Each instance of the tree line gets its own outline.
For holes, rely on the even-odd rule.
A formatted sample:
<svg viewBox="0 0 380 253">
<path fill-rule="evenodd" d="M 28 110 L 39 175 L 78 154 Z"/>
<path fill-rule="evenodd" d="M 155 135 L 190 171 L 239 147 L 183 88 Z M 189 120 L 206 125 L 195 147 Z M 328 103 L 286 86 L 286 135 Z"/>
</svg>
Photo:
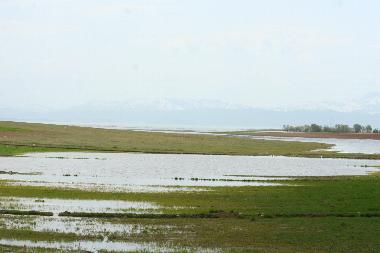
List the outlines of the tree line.
<svg viewBox="0 0 380 253">
<path fill-rule="evenodd" d="M 373 129 L 371 125 L 367 125 L 355 124 L 351 126 L 344 124 L 337 124 L 334 126 L 324 126 L 316 124 L 312 123 L 314 124 L 298 126 L 285 125 L 283 126 L 283 130 L 289 132 L 323 132 L 344 133 L 380 133 L 380 129 Z"/>
</svg>

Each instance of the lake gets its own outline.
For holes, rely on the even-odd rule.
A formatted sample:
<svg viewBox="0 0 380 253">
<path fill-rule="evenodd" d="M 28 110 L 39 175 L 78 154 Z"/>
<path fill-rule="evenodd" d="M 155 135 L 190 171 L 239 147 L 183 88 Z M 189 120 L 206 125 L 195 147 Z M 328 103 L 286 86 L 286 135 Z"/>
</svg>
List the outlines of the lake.
<svg viewBox="0 0 380 253">
<path fill-rule="evenodd" d="M 271 156 L 242 156 L 208 155 L 168 154 L 118 153 L 99 153 L 70 152 L 66 153 L 36 153 L 17 157 L 0 157 L 0 179 L 16 180 L 15 184 L 22 184 L 87 188 L 95 188 L 110 191 L 164 191 L 193 190 L 187 187 L 200 186 L 242 186 L 246 185 L 269 186 L 278 185 L 274 180 L 295 176 L 326 176 L 349 175 L 363 175 L 379 169 L 364 166 L 380 165 L 380 161 L 372 160 L 339 159 L 325 158 L 310 158 Z"/>
</svg>

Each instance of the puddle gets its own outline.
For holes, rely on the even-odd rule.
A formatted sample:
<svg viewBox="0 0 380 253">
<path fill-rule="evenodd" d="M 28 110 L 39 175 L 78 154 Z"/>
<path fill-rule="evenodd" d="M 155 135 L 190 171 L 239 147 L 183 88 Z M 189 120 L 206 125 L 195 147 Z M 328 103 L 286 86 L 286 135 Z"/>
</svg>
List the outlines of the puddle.
<svg viewBox="0 0 380 253">
<path fill-rule="evenodd" d="M 8 210 L 18 210 L 27 211 L 29 210 L 45 212 L 52 212 L 56 215 L 62 212 L 68 211 L 69 212 L 81 212 L 104 213 L 121 213 L 125 212 L 142 213 L 149 213 L 161 207 L 160 206 L 147 202 L 123 201 L 99 200 L 83 200 L 49 199 L 23 198 L 10 198 L 0 197 L 0 208 Z"/>
<path fill-rule="evenodd" d="M 150 252 L 173 252 L 173 251 L 160 248 L 153 244 L 142 244 L 130 242 L 119 242 L 97 241 L 86 241 L 64 242 L 52 242 L 40 241 L 18 240 L 12 240 L 0 239 L 0 244 L 3 245 L 15 246 L 26 247 L 36 247 L 52 249 L 69 250 L 80 250 L 92 252 L 97 252 L 102 250 L 124 252 L 136 251 L 140 250 L 140 251 L 144 250 Z"/>
<path fill-rule="evenodd" d="M 90 218 L 58 217 L 25 217 L 5 216 L 4 218 L 0 218 L 0 222 L 4 225 L 1 226 L 6 229 L 19 229 L 30 230 L 40 232 L 72 233 L 79 235 L 89 235 L 96 236 L 98 235 L 107 236 L 111 233 L 116 234 L 120 234 L 128 236 L 135 234 L 139 234 L 145 231 L 166 231 L 176 229 L 176 227 L 167 225 L 151 225 L 127 224 L 112 222 L 102 219 Z"/>
<path fill-rule="evenodd" d="M 143 185 L 115 185 L 107 184 L 85 183 L 73 183 L 57 182 L 35 181 L 7 181 L 7 185 L 34 186 L 56 187 L 60 188 L 77 189 L 92 191 L 109 192 L 144 192 L 148 193 L 153 192 L 163 192 L 161 193 L 170 192 L 179 192 L 177 191 L 186 192 L 194 192 L 207 191 L 206 189 L 202 189 L 193 187 L 166 186 L 156 185 L 157 186 Z"/>
<path fill-rule="evenodd" d="M 0 239 L 0 245 L 4 245 L 34 248 L 38 247 L 43 248 L 53 249 L 68 250 L 79 250 L 91 252 L 95 253 L 100 251 L 113 252 L 111 251 L 120 252 L 133 252 L 137 251 L 150 252 L 202 252 L 206 253 L 221 252 L 217 249 L 212 249 L 198 248 L 194 249 L 182 248 L 178 248 L 167 246 L 159 246 L 153 243 L 145 243 L 123 242 L 116 242 L 104 240 L 105 241 L 85 241 L 63 242 L 32 241 L 26 240 L 14 240 Z"/>
</svg>

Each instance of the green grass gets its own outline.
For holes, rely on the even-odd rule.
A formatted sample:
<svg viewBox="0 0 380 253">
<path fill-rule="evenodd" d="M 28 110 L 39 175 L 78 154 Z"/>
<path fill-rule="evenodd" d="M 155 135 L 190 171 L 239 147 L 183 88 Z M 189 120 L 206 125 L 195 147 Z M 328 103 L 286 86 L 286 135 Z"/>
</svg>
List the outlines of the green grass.
<svg viewBox="0 0 380 253">
<path fill-rule="evenodd" d="M 150 225 L 166 225 L 175 226 L 178 230 L 167 230 L 155 233 L 150 232 L 127 236 L 119 234 L 111 234 L 109 239 L 115 241 L 155 242 L 160 243 L 168 242 L 181 247 L 220 247 L 226 252 L 376 252 L 380 251 L 378 240 L 380 229 L 380 177 L 372 176 L 340 177 L 319 177 L 299 178 L 287 183 L 295 186 L 265 187 L 205 187 L 210 191 L 198 192 L 137 193 L 92 192 L 75 189 L 64 189 L 29 186 L 9 186 L 5 180 L 0 185 L 0 196 L 13 197 L 125 200 L 134 201 L 148 201 L 156 203 L 164 207 L 161 211 L 170 214 L 230 213 L 239 214 L 210 219 L 184 216 L 177 218 L 155 216 L 142 218 L 130 216 L 123 217 L 103 218 L 118 223 Z M 8 231 L 0 231 L 0 237 L 10 238 L 42 240 L 73 240 L 78 238 L 70 234 L 46 234 L 38 232 Z M 378 217 L 359 217 L 359 215 L 376 214 Z M 176 210 L 172 207 L 184 207 Z"/>
<path fill-rule="evenodd" d="M 149 232 L 127 236 L 111 234 L 109 239 L 115 241 L 126 241 L 145 242 L 154 241 L 158 243 L 168 243 L 184 247 L 222 248 L 226 252 L 378 252 L 379 248 L 378 237 L 380 230 L 380 219 L 356 218 L 315 218 L 311 219 L 305 218 L 296 218 L 294 219 L 278 219 L 251 221 L 240 219 L 210 219 L 190 221 L 185 219 L 171 220 L 146 220 L 142 221 L 130 220 L 131 224 L 135 223 L 145 225 L 173 225 L 180 228 L 181 233 L 176 230 L 169 230 L 164 233 Z M 0 238 L 8 238 L 49 241 L 60 240 L 69 241 L 83 239 L 83 236 L 77 236 L 69 234 L 34 232 L 30 231 L 0 230 Z"/>
<path fill-rule="evenodd" d="M 291 156 L 318 157 L 322 156 L 327 157 L 380 159 L 380 155 L 348 154 L 344 154 L 323 151 L 313 152 L 314 150 L 327 149 L 332 145 L 320 143 L 290 142 L 267 140 L 257 140 L 231 137 L 187 134 L 131 131 L 69 126 L 60 125 L 10 122 L 0 122 L 0 129 L 20 129 L 17 131 L 0 131 L 0 155 L 14 155 L 29 152 L 62 151 L 87 151 L 110 152 L 133 152 L 156 153 L 169 153 L 233 155 L 278 155 Z"/>
<path fill-rule="evenodd" d="M 164 207 L 163 212 L 168 213 L 206 213 L 212 210 L 222 210 L 226 212 L 232 211 L 250 216 L 257 216 L 261 214 L 273 215 L 278 214 L 290 214 L 333 213 L 340 214 L 360 212 L 364 213 L 375 212 L 380 212 L 380 176 L 359 176 L 354 177 L 311 178 L 294 180 L 292 182 L 286 181 L 283 182 L 297 186 L 243 187 L 216 187 L 204 188 L 210 191 L 150 193 L 95 192 L 76 189 L 65 189 L 29 186 L 12 186 L 5 183 L 0 184 L 0 196 L 9 197 L 51 198 L 74 199 L 94 199 L 140 201 L 147 201 L 156 203 Z M 185 207 L 177 210 L 172 207 Z"/>
<path fill-rule="evenodd" d="M 22 146 L 8 145 L 0 144 L 0 156 L 8 156 L 21 155 L 26 153 L 39 152 L 60 152 L 73 151 L 73 150 L 61 148 L 52 148 L 44 147 L 26 146 Z"/>
<path fill-rule="evenodd" d="M 0 125 L 0 133 L 9 132 L 21 132 L 25 131 L 25 130 L 21 128 L 15 127 L 4 125 Z"/>
<path fill-rule="evenodd" d="M 232 138 L 217 136 L 196 135 L 182 134 L 174 134 L 143 132 L 124 130 L 115 130 L 68 126 L 56 125 L 4 122 L 0 122 L 0 127 L 11 129 L 16 128 L 24 130 L 16 133 L 14 132 L 4 133 L 0 134 L 0 144 L 8 144 L 0 150 L 1 153 L 11 153 L 6 150 L 6 147 L 18 145 L 29 147 L 60 148 L 78 150 L 107 151 L 130 152 L 165 153 L 217 154 L 242 155 L 269 155 L 304 154 L 316 149 L 329 148 L 328 144 L 294 142 L 294 143 L 275 141 L 252 140 L 237 138 Z"/>
<path fill-rule="evenodd" d="M 192 247 L 196 252 L 196 247 L 212 248 L 217 247 L 226 252 L 380 252 L 378 237 L 380 231 L 380 173 L 374 173 L 368 176 L 334 177 L 298 177 L 290 181 L 274 181 L 288 186 L 252 187 L 193 187 L 207 190 L 190 192 L 140 193 L 107 192 L 46 187 L 10 185 L 8 181 L 0 181 L 0 197 L 27 197 L 34 198 L 83 199 L 145 201 L 152 202 L 162 206 L 162 215 L 112 215 L 79 213 L 73 215 L 86 216 L 115 223 L 130 224 L 176 226 L 175 230 L 146 231 L 139 234 L 109 234 L 109 240 L 116 241 L 170 243 L 180 248 Z M 379 158 L 379 155 L 345 154 L 330 152 L 310 152 L 316 149 L 327 148 L 326 144 L 255 140 L 214 136 L 154 133 L 39 124 L 0 122 L 0 155 L 16 155 L 32 152 L 67 151 L 134 152 L 249 155 L 315 156 L 357 158 Z M 103 239 L 99 237 L 51 232 L 38 232 L 25 229 L 6 229 L 0 223 L 0 238 L 41 241 L 67 241 L 93 239 Z M 22 247 L 0 246 L 0 252 L 53 252 L 45 249 L 26 249 Z M 22 219 L 37 213 L 12 210 L 4 210 L 0 217 L 16 217 Z"/>
<path fill-rule="evenodd" d="M 150 242 L 163 243 L 169 242 L 178 247 L 187 247 L 222 248 L 224 252 L 380 252 L 378 237 L 380 233 L 380 217 L 358 217 L 357 214 L 380 213 L 380 177 L 375 174 L 371 176 L 343 177 L 319 177 L 297 178 L 289 183 L 296 186 L 268 187 L 225 187 L 205 188 L 211 190 L 204 192 L 133 193 L 94 192 L 71 189 L 58 189 L 42 187 L 20 186 L 8 186 L 4 180 L 0 185 L 0 196 L 13 197 L 93 199 L 149 201 L 162 205 L 164 213 L 213 213 L 221 211 L 239 213 L 244 218 L 236 218 L 232 215 L 227 218 L 208 219 L 204 218 L 169 218 L 162 216 L 143 218 L 119 217 L 111 218 L 114 223 L 149 225 L 161 225 L 176 226 L 176 230 L 150 231 L 132 235 L 110 234 L 108 240 L 117 241 Z M 85 239 L 96 239 L 98 238 L 59 233 L 1 229 L 0 238 L 11 238 L 23 240 L 66 241 Z M 186 208 L 173 210 L 174 205 Z M 352 217 L 343 217 L 349 213 Z"/>
</svg>

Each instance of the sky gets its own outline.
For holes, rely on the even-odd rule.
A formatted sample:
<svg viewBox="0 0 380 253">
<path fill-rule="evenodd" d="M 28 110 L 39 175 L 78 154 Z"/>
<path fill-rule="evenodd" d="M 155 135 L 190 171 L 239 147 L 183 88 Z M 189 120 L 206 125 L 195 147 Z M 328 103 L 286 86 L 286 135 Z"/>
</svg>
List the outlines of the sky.
<svg viewBox="0 0 380 253">
<path fill-rule="evenodd" d="M 316 1 L 294 0 L 237 0 L 233 1 L 221 0 L 10 0 L 0 0 L 0 107 L 34 107 L 65 108 L 97 101 L 104 102 L 168 98 L 183 99 L 215 100 L 236 104 L 263 108 L 284 107 L 301 107 L 307 104 L 343 103 L 347 101 L 362 99 L 380 91 L 380 0 L 320 0 Z"/>
</svg>

